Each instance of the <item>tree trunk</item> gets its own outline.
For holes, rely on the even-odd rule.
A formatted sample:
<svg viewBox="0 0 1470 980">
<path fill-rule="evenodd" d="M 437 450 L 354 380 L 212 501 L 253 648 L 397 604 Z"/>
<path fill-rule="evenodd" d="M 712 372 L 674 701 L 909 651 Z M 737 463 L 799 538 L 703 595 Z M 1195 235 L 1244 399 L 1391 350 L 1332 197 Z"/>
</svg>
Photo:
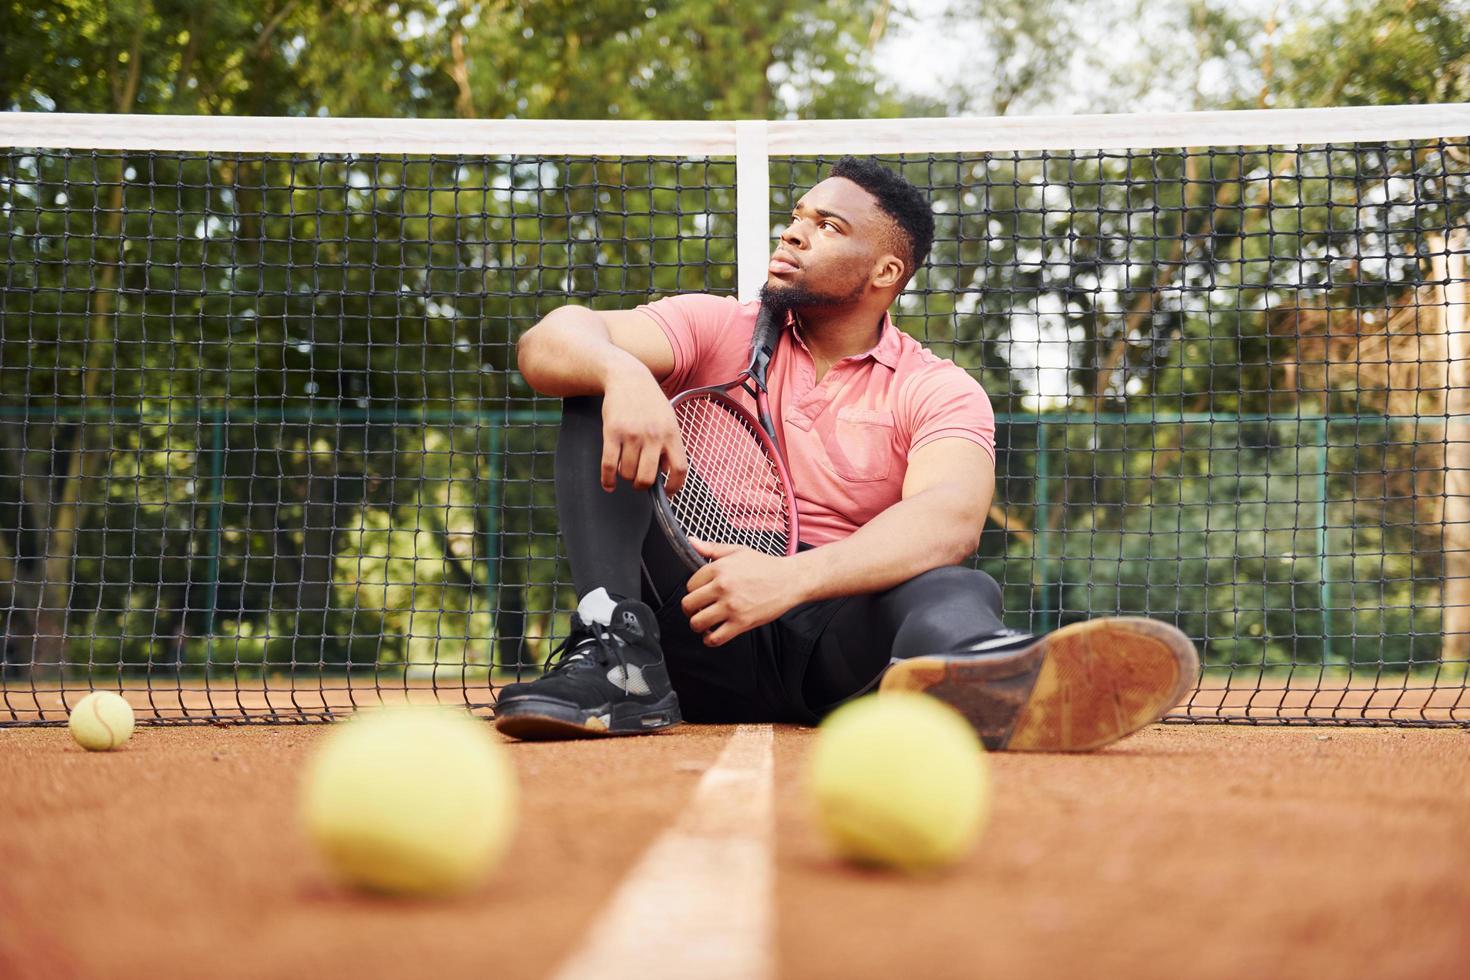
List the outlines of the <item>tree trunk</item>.
<svg viewBox="0 0 1470 980">
<path fill-rule="evenodd" d="M 1443 240 L 1431 240 L 1432 274 L 1439 286 L 1440 301 L 1449 359 L 1445 411 L 1444 495 L 1441 544 L 1443 561 L 1441 661 L 1465 662 L 1470 652 L 1470 286 L 1466 280 L 1466 251 L 1470 238 L 1464 229 L 1458 229 Z"/>
<path fill-rule="evenodd" d="M 110 448 L 89 445 L 92 429 L 85 411 L 78 416 L 74 442 L 68 452 L 52 440 L 51 462 L 43 496 L 30 499 L 33 509 L 45 515 L 38 527 L 43 529 L 44 546 L 36 562 L 16 561 L 14 568 L 12 598 L 6 630 L 6 645 L 22 648 L 32 669 L 56 670 L 64 658 L 73 583 L 73 564 L 87 481 L 98 471 L 99 462 Z M 112 323 L 123 256 L 119 243 L 110 256 L 101 254 L 90 304 L 91 327 L 83 360 L 80 393 L 83 408 L 92 406 L 113 347 Z M 128 71 L 113 80 L 114 112 L 129 113 L 139 87 L 145 18 L 140 16 L 130 44 Z M 125 232 L 123 217 L 125 162 L 116 160 L 100 241 L 120 243 Z M 54 475 L 64 465 L 66 473 L 58 486 Z"/>
<path fill-rule="evenodd" d="M 526 637 L 527 617 L 525 609 L 525 586 L 517 580 L 498 583 L 495 593 L 498 599 L 498 607 L 495 612 L 495 632 L 498 639 L 497 654 L 493 666 L 503 671 L 515 671 L 518 677 L 525 670 L 534 666 L 534 658 Z"/>
<path fill-rule="evenodd" d="M 482 508 L 476 508 L 475 516 L 476 530 L 488 568 L 486 595 L 493 600 L 493 628 L 487 658 L 494 670 L 515 670 L 518 676 L 523 669 L 533 666 L 533 659 L 526 635 L 527 619 L 525 608 L 526 587 L 520 570 L 526 566 L 524 562 L 508 560 L 502 555 L 503 537 L 490 533 L 490 515 Z M 499 506 L 493 515 L 494 527 L 504 529 L 504 508 Z M 493 469 L 495 461 L 492 457 L 485 479 L 491 481 L 501 478 Z M 477 480 L 476 500 L 485 500 L 485 495 Z"/>
<path fill-rule="evenodd" d="M 454 25 L 450 33 L 450 43 L 451 57 L 449 73 L 456 87 L 455 110 L 458 117 L 464 119 L 472 119 L 477 118 L 475 98 L 469 72 L 468 59 L 465 49 L 466 38 L 464 24 L 469 14 L 462 0 L 454 5 L 452 11 Z"/>
<path fill-rule="evenodd" d="M 307 651 L 319 651 L 325 660 L 337 537 L 336 477 L 330 457 L 324 453 L 312 453 L 312 473 L 308 477 L 306 498 L 303 508 L 303 526 L 301 537 L 300 577 L 297 592 L 296 636 Z"/>
<path fill-rule="evenodd" d="M 22 677 L 34 663 L 34 639 L 37 633 L 33 610 L 40 605 L 39 593 L 35 586 L 36 575 L 27 569 L 39 560 L 34 556 L 34 535 L 27 530 L 37 525 L 44 515 L 34 502 L 44 498 L 46 481 L 27 476 L 25 451 L 26 441 L 34 427 L 24 422 L 17 426 L 0 426 L 0 472 L 7 477 L 15 506 L 7 509 L 0 535 L 0 669 L 5 677 Z"/>
<path fill-rule="evenodd" d="M 336 554 L 341 533 L 360 500 L 361 478 L 354 474 L 342 472 L 341 459 L 349 450 L 341 445 L 339 438 L 329 438 L 313 429 L 310 435 L 309 470 L 303 504 L 303 520 L 300 544 L 299 578 L 295 598 L 296 648 L 322 664 L 346 662 L 348 646 L 330 633 Z M 293 662 L 302 663 L 302 657 L 293 656 Z"/>
</svg>

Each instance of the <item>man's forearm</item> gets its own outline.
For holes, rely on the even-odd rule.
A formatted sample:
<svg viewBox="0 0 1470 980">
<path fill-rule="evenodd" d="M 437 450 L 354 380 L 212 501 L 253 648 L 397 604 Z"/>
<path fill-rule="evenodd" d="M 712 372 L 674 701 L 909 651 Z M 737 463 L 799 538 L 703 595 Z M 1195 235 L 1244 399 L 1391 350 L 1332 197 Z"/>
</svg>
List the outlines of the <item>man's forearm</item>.
<svg viewBox="0 0 1470 980">
<path fill-rule="evenodd" d="M 878 592 L 900 584 L 931 569 L 961 563 L 975 551 L 990 500 L 977 500 L 956 487 L 936 487 L 896 503 L 844 539 L 796 555 L 790 561 L 801 582 L 804 601 Z"/>
<path fill-rule="evenodd" d="M 545 395 L 563 397 L 604 394 L 608 379 L 614 372 L 636 370 L 647 373 L 648 369 L 633 355 L 614 344 L 607 327 L 599 313 L 582 307 L 568 306 L 555 310 L 523 335 L 518 345 L 518 366 L 530 387 Z"/>
</svg>

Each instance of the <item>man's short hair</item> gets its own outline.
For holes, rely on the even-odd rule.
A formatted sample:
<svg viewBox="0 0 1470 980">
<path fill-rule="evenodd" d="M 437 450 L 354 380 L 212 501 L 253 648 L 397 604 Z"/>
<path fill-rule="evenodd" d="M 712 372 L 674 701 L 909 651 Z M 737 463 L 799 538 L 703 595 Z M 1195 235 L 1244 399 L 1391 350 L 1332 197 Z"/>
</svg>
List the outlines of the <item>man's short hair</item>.
<svg viewBox="0 0 1470 980">
<path fill-rule="evenodd" d="M 926 261 L 932 245 L 935 225 L 930 202 L 921 190 L 900 175 L 867 158 L 844 156 L 835 163 L 829 176 L 850 180 L 871 194 L 877 201 L 879 208 L 895 222 L 906 241 L 894 244 L 907 245 L 909 267 L 904 278 L 905 283 Z"/>
</svg>

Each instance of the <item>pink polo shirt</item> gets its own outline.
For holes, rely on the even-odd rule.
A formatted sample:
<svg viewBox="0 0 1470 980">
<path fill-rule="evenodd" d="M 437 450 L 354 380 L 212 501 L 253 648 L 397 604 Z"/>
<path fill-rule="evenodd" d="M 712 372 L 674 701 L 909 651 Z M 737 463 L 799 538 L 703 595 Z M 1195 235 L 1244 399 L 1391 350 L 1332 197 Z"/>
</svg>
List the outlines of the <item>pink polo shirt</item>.
<svg viewBox="0 0 1470 980">
<path fill-rule="evenodd" d="M 994 414 L 986 393 L 962 368 L 932 353 L 893 325 L 886 314 L 878 344 L 865 353 L 841 359 L 817 384 L 812 356 L 793 329 L 783 330 L 768 378 L 771 406 L 795 485 L 802 541 L 811 545 L 826 544 L 847 536 L 900 499 L 908 458 L 913 451 L 936 439 L 956 437 L 978 443 L 994 458 Z M 661 326 L 674 351 L 674 370 L 661 384 L 670 396 L 686 389 L 727 382 L 745 369 L 759 304 L 705 294 L 684 294 L 637 307 Z"/>
</svg>

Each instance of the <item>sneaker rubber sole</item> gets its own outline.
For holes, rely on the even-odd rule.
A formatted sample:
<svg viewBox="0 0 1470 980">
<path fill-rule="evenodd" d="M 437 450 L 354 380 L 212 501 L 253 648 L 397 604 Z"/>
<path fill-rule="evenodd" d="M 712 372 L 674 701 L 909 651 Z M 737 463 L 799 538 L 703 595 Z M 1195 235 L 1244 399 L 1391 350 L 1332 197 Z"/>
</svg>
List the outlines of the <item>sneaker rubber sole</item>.
<svg viewBox="0 0 1470 980">
<path fill-rule="evenodd" d="M 1105 746 L 1159 720 L 1191 693 L 1199 677 L 1199 655 L 1186 635 L 1171 625 L 1144 618 L 1106 617 L 1069 625 L 1037 638 L 1036 642 L 1013 652 L 984 655 L 932 655 L 895 662 L 884 675 L 879 690 L 925 692 L 952 705 L 969 719 L 988 749 L 1043 752 L 1082 752 Z"/>
<path fill-rule="evenodd" d="M 671 728 L 682 722 L 677 696 L 673 692 L 652 705 L 623 702 L 607 704 L 591 709 L 550 698 L 531 696 L 518 697 L 496 707 L 495 724 L 499 732 L 523 740 L 559 740 L 643 734 Z"/>
</svg>

